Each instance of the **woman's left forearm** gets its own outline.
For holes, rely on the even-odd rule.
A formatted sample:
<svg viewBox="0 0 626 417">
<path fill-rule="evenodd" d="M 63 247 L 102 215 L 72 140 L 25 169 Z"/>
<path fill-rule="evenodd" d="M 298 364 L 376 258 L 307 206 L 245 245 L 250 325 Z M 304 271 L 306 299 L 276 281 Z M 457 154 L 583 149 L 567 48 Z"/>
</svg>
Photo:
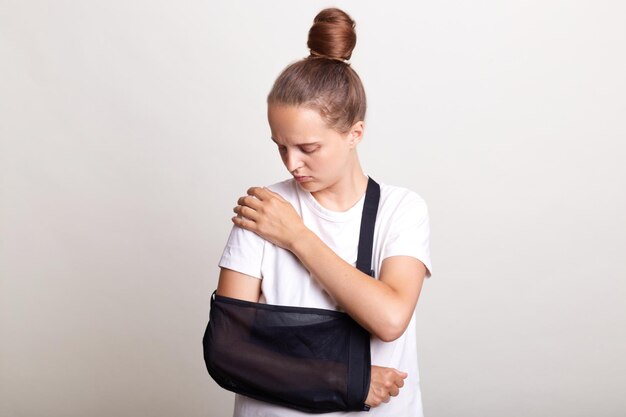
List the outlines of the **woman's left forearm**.
<svg viewBox="0 0 626 417">
<path fill-rule="evenodd" d="M 367 275 L 345 261 L 335 253 L 312 231 L 306 229 L 288 248 L 301 262 L 312 275 L 348 314 L 371 333 L 381 339 L 387 341 L 393 340 L 403 333 L 415 307 L 399 291 L 388 284 Z"/>
</svg>

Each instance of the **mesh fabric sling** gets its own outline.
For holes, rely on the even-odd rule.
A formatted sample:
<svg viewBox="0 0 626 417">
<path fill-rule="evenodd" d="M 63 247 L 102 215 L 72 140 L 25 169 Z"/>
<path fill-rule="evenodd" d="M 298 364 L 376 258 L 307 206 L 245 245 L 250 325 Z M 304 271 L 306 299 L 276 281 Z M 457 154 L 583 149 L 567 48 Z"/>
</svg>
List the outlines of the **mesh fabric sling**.
<svg viewBox="0 0 626 417">
<path fill-rule="evenodd" d="M 368 394 L 370 379 L 370 334 L 344 312 L 323 309 L 280 306 L 249 302 L 221 296 L 213 293 L 209 321 L 203 338 L 204 358 L 209 374 L 222 388 L 259 400 L 311 413 L 323 413 L 337 411 L 366 411 L 370 408 L 364 402 Z M 371 264 L 374 228 L 380 195 L 380 186 L 369 177 L 362 214 L 357 261 L 357 269 L 373 277 Z"/>
</svg>

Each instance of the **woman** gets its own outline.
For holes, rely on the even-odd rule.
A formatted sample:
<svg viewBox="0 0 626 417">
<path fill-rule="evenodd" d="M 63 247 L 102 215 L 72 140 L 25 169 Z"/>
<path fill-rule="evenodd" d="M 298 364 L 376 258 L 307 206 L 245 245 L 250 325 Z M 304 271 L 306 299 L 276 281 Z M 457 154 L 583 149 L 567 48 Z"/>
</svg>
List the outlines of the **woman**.
<svg viewBox="0 0 626 417">
<path fill-rule="evenodd" d="M 292 178 L 266 188 L 254 187 L 238 200 L 233 219 L 234 226 L 219 264 L 221 268 L 217 293 L 223 296 L 270 304 L 310 307 L 344 311 L 371 333 L 372 368 L 370 388 L 366 401 L 373 415 L 415 417 L 422 415 L 416 348 L 414 312 L 424 278 L 430 276 L 428 211 L 424 200 L 412 191 L 380 183 L 381 194 L 374 234 L 373 267 L 376 280 L 355 268 L 361 216 L 368 177 L 363 173 L 357 153 L 357 146 L 363 138 L 366 98 L 360 78 L 347 62 L 356 43 L 353 20 L 340 9 L 325 9 L 317 15 L 310 30 L 308 44 L 312 55 L 290 65 L 280 74 L 268 96 L 268 118 L 273 140 Z M 235 416 L 299 416 L 307 414 L 236 395 Z"/>
</svg>

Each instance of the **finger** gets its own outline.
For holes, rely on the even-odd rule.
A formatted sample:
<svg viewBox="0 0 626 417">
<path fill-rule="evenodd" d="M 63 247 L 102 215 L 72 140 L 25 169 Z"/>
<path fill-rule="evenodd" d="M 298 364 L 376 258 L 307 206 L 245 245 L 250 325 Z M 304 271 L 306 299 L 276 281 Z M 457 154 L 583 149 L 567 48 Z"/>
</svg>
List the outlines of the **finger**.
<svg viewBox="0 0 626 417">
<path fill-rule="evenodd" d="M 390 396 L 394 397 L 398 395 L 400 390 L 398 386 L 394 386 L 390 389 L 389 394 Z"/>
<path fill-rule="evenodd" d="M 401 380 L 404 379 L 409 376 L 409 374 L 405 372 L 399 371 L 396 369 L 393 370 L 397 378 Z"/>
<path fill-rule="evenodd" d="M 255 210 L 249 207 L 245 206 L 237 206 L 233 208 L 233 211 L 238 214 L 238 217 L 244 217 L 248 219 L 256 221 L 258 218 L 258 212 Z"/>
<path fill-rule="evenodd" d="M 252 187 L 247 190 L 247 195 L 255 197 L 261 200 L 267 199 L 270 195 L 265 188 L 259 187 Z"/>
<path fill-rule="evenodd" d="M 252 208 L 256 210 L 262 205 L 261 201 L 257 198 L 250 196 L 242 196 L 237 200 L 237 204 L 243 206 L 247 206 Z"/>
<path fill-rule="evenodd" d="M 400 388 L 404 386 L 404 378 L 397 374 L 396 374 L 394 378 L 393 379 L 393 384 L 398 387 L 400 387 Z"/>
<path fill-rule="evenodd" d="M 281 201 L 286 201 L 281 195 L 273 191 L 266 187 L 251 187 L 247 192 L 248 194 L 257 198 L 261 200 L 266 200 L 270 198 L 275 198 Z"/>
<path fill-rule="evenodd" d="M 249 230 L 254 232 L 256 223 L 253 221 L 245 218 L 243 217 L 235 216 L 231 218 L 231 219 L 234 224 L 244 229 Z"/>
<path fill-rule="evenodd" d="M 263 189 L 267 194 L 277 198 L 282 201 L 286 201 L 281 195 L 273 191 L 266 187 L 263 187 Z"/>
<path fill-rule="evenodd" d="M 396 373 L 400 375 L 404 378 L 405 378 L 409 375 L 407 374 L 409 373 L 401 371 L 393 368 L 390 368 Z"/>
</svg>

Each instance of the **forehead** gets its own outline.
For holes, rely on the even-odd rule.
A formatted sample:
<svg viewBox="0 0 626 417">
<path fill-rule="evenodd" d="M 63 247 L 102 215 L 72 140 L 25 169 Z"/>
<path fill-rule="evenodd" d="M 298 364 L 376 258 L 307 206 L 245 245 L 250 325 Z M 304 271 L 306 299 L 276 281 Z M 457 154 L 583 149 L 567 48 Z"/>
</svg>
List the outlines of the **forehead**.
<svg viewBox="0 0 626 417">
<path fill-rule="evenodd" d="M 268 107 L 268 120 L 272 133 L 272 138 L 276 141 L 292 142 L 309 141 L 313 140 L 320 141 L 338 134 L 335 131 L 328 128 L 317 110 L 301 106 L 271 104 Z"/>
</svg>

